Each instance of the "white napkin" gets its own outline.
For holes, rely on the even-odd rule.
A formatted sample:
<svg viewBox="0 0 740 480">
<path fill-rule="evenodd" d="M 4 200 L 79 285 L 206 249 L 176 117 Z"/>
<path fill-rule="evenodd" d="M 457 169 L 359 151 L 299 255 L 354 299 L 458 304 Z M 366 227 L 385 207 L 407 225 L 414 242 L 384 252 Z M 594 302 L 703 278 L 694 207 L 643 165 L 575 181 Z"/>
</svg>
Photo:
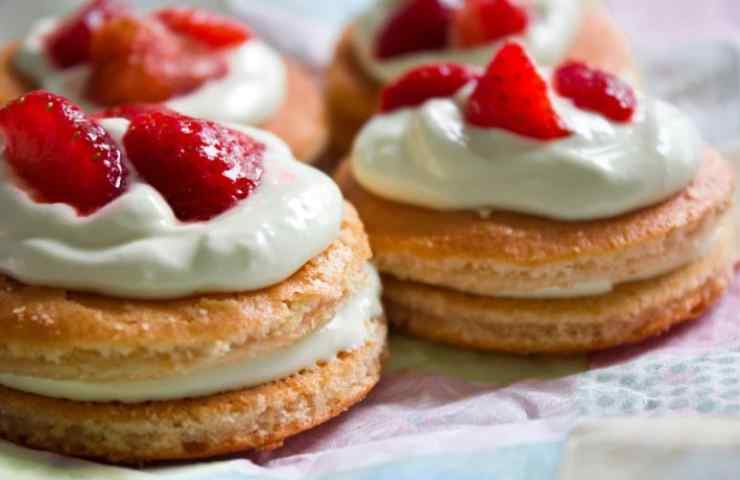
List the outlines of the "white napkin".
<svg viewBox="0 0 740 480">
<path fill-rule="evenodd" d="M 727 479 L 737 479 L 740 475 L 740 418 L 667 417 L 654 419 L 636 418 L 624 418 L 596 421 L 583 424 L 573 431 L 566 445 L 559 480 L 649 480 L 668 479 L 672 480 Z"/>
</svg>

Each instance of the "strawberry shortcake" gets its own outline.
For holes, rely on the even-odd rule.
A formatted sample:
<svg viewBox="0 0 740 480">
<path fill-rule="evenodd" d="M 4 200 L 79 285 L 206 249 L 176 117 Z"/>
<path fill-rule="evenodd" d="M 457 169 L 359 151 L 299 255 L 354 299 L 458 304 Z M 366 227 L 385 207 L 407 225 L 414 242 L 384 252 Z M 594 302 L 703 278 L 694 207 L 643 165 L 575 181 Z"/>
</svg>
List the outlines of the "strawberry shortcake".
<svg viewBox="0 0 740 480">
<path fill-rule="evenodd" d="M 146 13 L 134 11 L 125 0 L 91 0 L 66 17 L 39 19 L 24 39 L 9 46 L 0 55 L 0 104 L 35 88 L 42 88 L 62 95 L 91 110 L 127 104 L 158 103 L 185 115 L 221 122 L 257 126 L 271 131 L 284 139 L 302 161 L 314 161 L 323 150 L 328 136 L 320 91 L 304 68 L 291 59 L 285 59 L 241 22 L 205 10 L 183 7 L 169 7 Z"/>
<path fill-rule="evenodd" d="M 668 103 L 645 96 L 619 77 L 579 61 L 567 61 L 553 68 L 538 68 L 521 43 L 511 42 L 502 47 L 485 70 L 458 64 L 431 64 L 411 71 L 383 91 L 380 112 L 361 130 L 350 157 L 336 174 L 341 188 L 357 208 L 366 227 L 379 269 L 383 273 L 385 308 L 392 325 L 410 334 L 459 346 L 521 353 L 590 351 L 643 340 L 702 314 L 720 298 L 732 277 L 732 228 L 728 228 L 734 185 L 733 169 L 705 143 L 688 117 Z"/>
<path fill-rule="evenodd" d="M 328 73 L 327 100 L 332 132 L 333 148 L 341 153 L 347 152 L 362 125 L 376 112 L 382 88 L 411 69 L 427 63 L 448 62 L 461 63 L 483 67 L 505 40 L 514 38 L 524 43 L 539 63 L 552 66 L 567 57 L 578 59 L 611 71 L 634 75 L 634 63 L 625 37 L 596 2 L 589 0 L 382 0 L 374 3 L 347 28 L 340 41 Z"/>
<path fill-rule="evenodd" d="M 329 177 L 295 160 L 287 145 L 271 133 L 253 127 L 230 126 L 186 116 L 164 107 L 126 107 L 90 116 L 66 98 L 36 90 L 0 108 L 0 335 L 0 437 L 29 446 L 66 454 L 129 463 L 199 458 L 254 448 L 275 448 L 290 436 L 335 417 L 365 397 L 378 380 L 386 346 L 386 327 L 381 306 L 379 277 L 370 262 L 370 248 L 361 222 Z"/>
</svg>

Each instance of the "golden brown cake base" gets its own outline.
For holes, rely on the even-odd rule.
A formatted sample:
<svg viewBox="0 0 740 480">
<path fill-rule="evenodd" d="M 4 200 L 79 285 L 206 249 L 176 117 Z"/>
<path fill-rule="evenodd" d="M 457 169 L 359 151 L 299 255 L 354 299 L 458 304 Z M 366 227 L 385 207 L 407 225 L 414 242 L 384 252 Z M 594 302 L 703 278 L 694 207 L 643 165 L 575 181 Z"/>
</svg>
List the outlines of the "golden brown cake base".
<svg viewBox="0 0 740 480">
<path fill-rule="evenodd" d="M 340 354 L 334 359 L 285 379 L 253 388 L 196 399 L 127 405 L 112 403 L 86 403 L 52 399 L 0 387 L 0 436 L 20 444 L 70 455 L 133 464 L 167 460 L 204 458 L 252 449 L 269 449 L 281 446 L 286 438 L 316 426 L 340 414 L 364 398 L 380 377 L 381 366 L 386 350 L 386 327 L 384 319 L 378 317 L 375 321 L 372 339 L 355 351 Z"/>
<path fill-rule="evenodd" d="M 321 90 L 312 75 L 302 66 L 295 61 L 286 58 L 287 76 L 287 88 L 285 100 L 282 106 L 272 119 L 260 127 L 272 132 L 288 143 L 297 159 L 309 163 L 315 163 L 326 149 L 329 138 L 329 130 Z M 12 45 L 0 51 L 0 105 L 18 97 L 34 88 L 33 84 L 19 75 L 12 64 L 12 56 L 16 47 Z"/>
<path fill-rule="evenodd" d="M 384 277 L 384 302 L 389 322 L 399 330 L 423 338 L 466 348 L 503 351 L 521 354 L 536 353 L 569 353 L 594 351 L 644 340 L 663 333 L 675 325 L 698 317 L 716 302 L 726 290 L 731 279 L 732 242 L 726 237 L 708 256 L 670 274 L 654 279 L 617 286 L 611 293 L 591 297 L 543 300 L 484 297 L 416 283 L 401 281 L 389 276 Z"/>
<path fill-rule="evenodd" d="M 382 85 L 363 71 L 356 60 L 351 42 L 352 28 L 351 25 L 344 33 L 337 47 L 334 59 L 327 73 L 326 97 L 331 131 L 331 152 L 340 158 L 349 151 L 356 135 L 367 120 L 375 113 Z M 591 9 L 585 16 L 582 26 L 567 57 L 582 60 L 612 72 L 617 72 L 637 78 L 636 67 L 626 37 L 602 9 Z"/>
</svg>

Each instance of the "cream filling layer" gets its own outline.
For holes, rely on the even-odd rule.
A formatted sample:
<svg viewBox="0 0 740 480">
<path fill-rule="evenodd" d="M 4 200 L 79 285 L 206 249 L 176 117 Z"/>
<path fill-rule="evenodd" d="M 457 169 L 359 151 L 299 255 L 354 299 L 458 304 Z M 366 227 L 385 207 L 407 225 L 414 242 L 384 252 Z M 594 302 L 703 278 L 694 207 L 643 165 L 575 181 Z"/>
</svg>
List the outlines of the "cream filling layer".
<svg viewBox="0 0 740 480">
<path fill-rule="evenodd" d="M 116 402 L 133 403 L 170 400 L 208 396 L 223 392 L 244 389 L 284 378 L 314 366 L 319 362 L 333 359 L 338 353 L 359 348 L 373 337 L 372 320 L 382 314 L 380 299 L 381 288 L 379 276 L 373 267 L 367 266 L 368 276 L 367 285 L 347 299 L 329 323 L 290 346 L 268 354 L 227 365 L 209 368 L 179 376 L 154 380 L 107 383 L 92 383 L 21 376 L 10 374 L 0 374 L 0 385 L 10 388 L 47 397 L 89 402 Z"/>
<path fill-rule="evenodd" d="M 455 98 L 432 99 L 415 108 L 407 108 L 375 116 L 363 129 L 357 138 L 351 160 L 354 176 L 362 186 L 376 195 L 403 203 L 440 210 L 477 210 L 484 214 L 493 210 L 506 210 L 569 221 L 578 221 L 612 217 L 660 202 L 686 187 L 694 177 L 703 159 L 704 144 L 697 129 L 687 116 L 670 104 L 638 95 L 639 106 L 632 121 L 625 124 L 613 122 L 597 114 L 579 109 L 566 99 L 551 94 L 554 107 L 573 134 L 566 138 L 550 141 L 542 141 L 522 136 L 501 128 L 476 128 L 465 121 L 464 106 L 473 84 L 462 89 Z"/>
<path fill-rule="evenodd" d="M 164 103 L 170 108 L 183 114 L 219 122 L 258 125 L 270 119 L 282 106 L 287 90 L 286 68 L 279 53 L 259 39 L 253 39 L 229 52 L 228 59 L 229 71 L 225 77 L 210 81 L 191 93 L 176 97 Z M 46 52 L 43 39 L 60 21 L 56 18 L 48 18 L 37 21 L 13 58 L 16 67 L 43 89 L 62 95 L 89 110 L 100 108 L 90 103 L 84 96 L 84 89 L 90 74 L 90 67 L 85 65 L 62 70 L 54 67 Z"/>
<path fill-rule="evenodd" d="M 323 173 L 297 161 L 286 144 L 271 133 L 249 127 L 235 126 L 266 146 L 263 158 L 264 173 L 260 184 L 250 196 L 222 214 L 206 222 L 184 223 L 179 221 L 166 201 L 157 190 L 133 177 L 127 191 L 102 209 L 83 218 L 68 204 L 38 204 L 11 179 L 0 142 L 0 271 L 26 284 L 94 292 L 116 297 L 148 299 L 169 299 L 198 294 L 256 290 L 281 282 L 300 269 L 306 262 L 326 249 L 339 236 L 345 203 L 336 184 Z M 128 127 L 126 119 L 106 119 L 101 123 L 119 143 Z"/>
<path fill-rule="evenodd" d="M 486 66 L 503 41 L 493 42 L 480 47 L 465 49 L 447 49 L 439 51 L 415 52 L 388 59 L 377 59 L 374 54 L 376 43 L 380 33 L 388 18 L 405 0 L 380 0 L 372 5 L 366 12 L 357 19 L 352 39 L 355 52 L 363 67 L 374 77 L 386 84 L 409 70 L 418 66 L 431 63 L 450 62 Z M 531 55 L 541 64 L 552 65 L 562 60 L 570 48 L 581 25 L 584 13 L 591 0 L 534 0 L 534 22 L 523 34 L 506 38 L 506 40 L 515 39 L 523 43 Z M 460 0 L 447 0 L 452 4 L 458 4 Z"/>
<path fill-rule="evenodd" d="M 666 258 L 637 273 L 618 280 L 608 277 L 581 282 L 561 287 L 553 287 L 527 291 L 504 291 L 497 293 L 495 297 L 506 298 L 537 299 L 560 299 L 593 296 L 606 294 L 614 290 L 617 285 L 625 283 L 647 280 L 659 277 L 670 273 L 690 263 L 705 257 L 719 243 L 729 227 L 729 221 L 723 221 L 721 225 L 694 238 L 686 241 L 689 245 L 684 251 L 689 252 L 683 256 L 675 256 Z"/>
</svg>

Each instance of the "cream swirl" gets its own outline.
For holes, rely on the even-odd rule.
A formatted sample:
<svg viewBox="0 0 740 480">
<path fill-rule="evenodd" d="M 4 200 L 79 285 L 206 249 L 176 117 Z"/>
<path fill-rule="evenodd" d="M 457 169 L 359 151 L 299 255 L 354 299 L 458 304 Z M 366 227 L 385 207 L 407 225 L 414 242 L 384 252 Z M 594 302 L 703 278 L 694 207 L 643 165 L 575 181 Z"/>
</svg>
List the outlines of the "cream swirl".
<svg viewBox="0 0 740 480">
<path fill-rule="evenodd" d="M 686 186 L 695 175 L 702 160 L 703 143 L 697 129 L 687 117 L 670 104 L 638 95 L 639 108 L 630 124 L 614 123 L 599 115 L 578 109 L 568 100 L 553 95 L 553 106 L 574 134 L 558 141 L 544 142 L 524 137 L 503 129 L 474 127 L 465 122 L 462 106 L 470 89 L 470 84 L 456 98 L 432 99 L 417 108 L 405 109 L 377 116 L 368 123 L 358 137 L 352 157 L 353 174 L 363 186 L 377 195 L 401 202 L 441 210 L 507 210 L 565 220 L 585 220 L 615 216 L 664 200 Z"/>
<path fill-rule="evenodd" d="M 341 194 L 333 181 L 320 172 L 295 160 L 288 147 L 272 134 L 249 127 L 236 127 L 266 145 L 262 183 L 251 196 L 223 214 L 206 222 L 184 224 L 178 221 L 164 198 L 152 187 L 135 179 L 127 192 L 94 214 L 82 218 L 67 204 L 39 204 L 9 178 L 8 165 L 0 151 L 0 271 L 20 281 L 31 284 L 87 291 L 128 298 L 167 299 L 203 293 L 254 290 L 280 282 L 295 272 L 310 259 L 324 250 L 338 236 L 344 205 Z M 119 141 L 129 125 L 125 119 L 108 119 L 100 123 Z"/>
<path fill-rule="evenodd" d="M 387 59 L 378 59 L 374 53 L 377 40 L 382 29 L 390 15 L 404 0 L 381 0 L 374 4 L 355 22 L 352 40 L 356 55 L 367 72 L 383 83 L 387 83 L 413 68 L 425 64 L 443 62 L 463 63 L 485 67 L 503 42 L 499 41 L 476 48 L 460 49 L 449 49 L 438 51 L 416 52 Z M 588 0 L 535 0 L 534 5 L 535 13 L 533 22 L 523 34 L 506 38 L 506 40 L 516 39 L 526 46 L 527 51 L 541 64 L 552 65 L 563 59 L 571 46 L 580 27 Z"/>
<path fill-rule="evenodd" d="M 228 54 L 228 72 L 226 76 L 208 82 L 193 92 L 174 98 L 164 103 L 170 108 L 186 115 L 222 122 L 258 125 L 271 118 L 283 104 L 286 90 L 286 70 L 280 54 L 259 39 L 252 39 L 242 45 L 233 49 Z M 37 22 L 23 41 L 14 58 L 15 66 L 39 87 L 64 96 L 89 110 L 95 110 L 95 105 L 85 98 L 84 89 L 90 74 L 90 67 L 86 65 L 61 70 L 54 67 L 44 45 L 44 37 L 58 25 L 59 19 L 47 18 Z"/>
</svg>

